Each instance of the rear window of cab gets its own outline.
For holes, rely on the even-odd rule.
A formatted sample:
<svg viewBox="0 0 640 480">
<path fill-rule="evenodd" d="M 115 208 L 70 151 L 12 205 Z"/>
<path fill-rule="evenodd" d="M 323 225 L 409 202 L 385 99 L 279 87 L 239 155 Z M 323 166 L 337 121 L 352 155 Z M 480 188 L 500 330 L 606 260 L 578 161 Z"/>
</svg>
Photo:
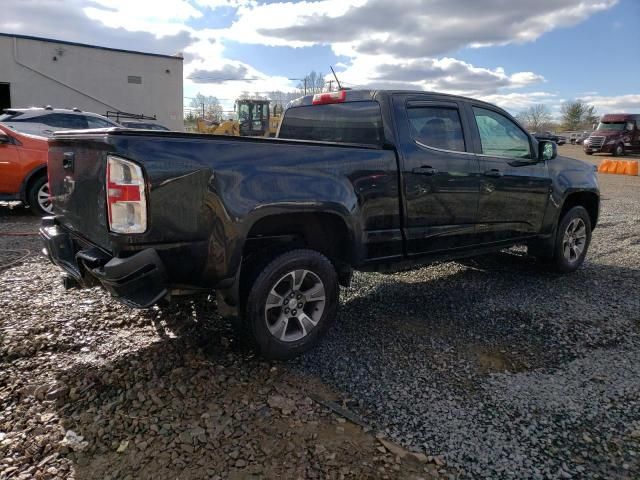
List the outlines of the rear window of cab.
<svg viewBox="0 0 640 480">
<path fill-rule="evenodd" d="M 382 118 L 379 104 L 374 101 L 362 101 L 330 104 L 292 107 L 286 111 L 280 127 L 278 138 L 316 141 L 320 141 L 381 146 L 383 141 Z"/>
</svg>

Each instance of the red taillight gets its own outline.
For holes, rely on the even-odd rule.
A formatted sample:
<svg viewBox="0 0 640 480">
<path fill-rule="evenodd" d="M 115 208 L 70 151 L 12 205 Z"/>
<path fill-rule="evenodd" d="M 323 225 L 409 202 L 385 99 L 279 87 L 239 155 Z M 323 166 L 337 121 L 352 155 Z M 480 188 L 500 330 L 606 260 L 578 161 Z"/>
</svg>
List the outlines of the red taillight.
<svg viewBox="0 0 640 480">
<path fill-rule="evenodd" d="M 109 226 L 111 231 L 119 233 L 143 233 L 147 227 L 147 216 L 144 178 L 141 167 L 129 161 L 114 157 L 108 156 L 107 163 L 106 188 Z"/>
<path fill-rule="evenodd" d="M 346 90 L 340 90 L 342 91 L 315 94 L 312 101 L 312 105 L 318 105 L 329 104 L 342 103 L 346 101 Z"/>
</svg>

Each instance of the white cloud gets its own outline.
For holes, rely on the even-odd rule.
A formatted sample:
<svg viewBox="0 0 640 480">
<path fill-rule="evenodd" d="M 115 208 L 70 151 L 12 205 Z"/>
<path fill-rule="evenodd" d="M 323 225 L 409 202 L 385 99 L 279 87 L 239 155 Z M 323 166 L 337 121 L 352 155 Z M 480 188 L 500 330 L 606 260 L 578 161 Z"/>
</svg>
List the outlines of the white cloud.
<svg viewBox="0 0 640 480">
<path fill-rule="evenodd" d="M 561 101 L 556 94 L 542 91 L 522 93 L 518 92 L 502 93 L 497 93 L 479 96 L 480 99 L 490 103 L 495 104 L 515 114 L 528 108 L 534 105 L 542 103 L 548 105 L 552 111 L 558 111 Z"/>
<path fill-rule="evenodd" d="M 263 26 L 248 41 L 277 44 L 287 41 L 295 45 L 322 44 L 348 44 L 341 48 L 364 54 L 392 54 L 398 57 L 411 58 L 442 55 L 466 47 L 477 47 L 529 42 L 554 29 L 579 23 L 595 13 L 605 10 L 616 4 L 618 0 L 539 0 L 535 2 L 508 0 L 487 0 L 470 2 L 466 0 L 370 0 L 366 2 L 350 0 L 324 0 L 319 2 L 283 3 L 265 4 L 239 10 L 240 19 L 238 25 Z"/>
<path fill-rule="evenodd" d="M 472 96 L 495 93 L 504 88 L 509 89 L 519 88 L 546 81 L 543 77 L 532 72 L 519 72 L 509 75 L 502 68 L 490 69 L 477 67 L 461 60 L 446 57 L 438 59 L 431 58 L 399 59 L 385 53 L 384 55 L 359 55 L 353 59 L 352 64 L 339 73 L 340 79 L 348 84 L 376 88 L 395 88 L 440 91 Z"/>
<path fill-rule="evenodd" d="M 630 95 L 610 96 L 588 95 L 581 98 L 582 101 L 595 106 L 599 113 L 633 113 L 640 112 L 640 94 L 628 94 Z"/>
<path fill-rule="evenodd" d="M 224 44 L 231 40 L 242 44 L 299 47 L 321 44 L 330 46 L 335 54 L 349 58 L 337 64 L 340 80 L 349 86 L 360 86 L 433 90 L 480 97 L 516 112 L 536 103 L 547 103 L 556 111 L 561 101 L 556 94 L 540 91 L 525 94 L 518 89 L 542 85 L 546 79 L 532 71 L 507 72 L 502 68 L 486 68 L 453 58 L 448 53 L 465 47 L 480 48 L 485 46 L 529 42 L 554 29 L 575 24 L 614 5 L 617 0 L 485 0 L 481 1 L 458 0 L 307 0 L 300 2 L 279 1 L 270 3 L 254 0 L 64 0 L 3 0 L 4 14 L 0 19 L 0 31 L 42 36 L 106 46 L 168 54 L 184 52 L 185 96 L 200 92 L 227 100 L 227 105 L 242 92 L 292 91 L 293 83 L 284 76 L 268 75 L 240 59 L 230 58 Z M 586 91 L 583 99 L 596 105 L 600 111 L 640 110 L 640 95 L 609 97 Z M 235 21 L 227 28 L 193 28 L 187 25 L 192 20 L 204 21 L 212 8 L 231 7 L 236 9 Z M 61 17 L 65 28 L 60 28 Z"/>
<path fill-rule="evenodd" d="M 336 20 L 345 15 L 350 8 L 364 5 L 367 0 L 320 0 L 319 1 L 279 2 L 258 4 L 254 2 L 250 2 L 240 5 L 237 11 L 237 20 L 227 29 L 222 30 L 220 34 L 229 39 L 243 43 L 251 43 L 272 46 L 284 46 L 299 47 L 310 46 L 318 42 L 292 38 L 287 38 L 261 33 L 266 29 L 285 29 L 302 23 L 308 16 L 321 15 L 330 20 Z"/>
</svg>

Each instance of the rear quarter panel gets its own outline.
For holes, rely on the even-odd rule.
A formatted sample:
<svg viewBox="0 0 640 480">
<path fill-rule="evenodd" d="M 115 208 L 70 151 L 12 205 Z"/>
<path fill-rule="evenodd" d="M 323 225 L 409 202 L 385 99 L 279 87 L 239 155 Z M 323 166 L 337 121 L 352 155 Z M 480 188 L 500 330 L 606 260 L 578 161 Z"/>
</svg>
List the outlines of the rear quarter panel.
<svg viewBox="0 0 640 480">
<path fill-rule="evenodd" d="M 302 212 L 323 212 L 339 216 L 347 226 L 356 252 L 364 252 L 356 263 L 366 257 L 366 240 L 379 231 L 400 231 L 397 166 L 395 151 L 290 141 L 214 136 L 184 135 L 144 135 L 138 134 L 107 135 L 97 142 L 56 140 L 50 159 L 55 176 L 64 176 L 60 164 L 63 152 L 72 148 L 78 156 L 90 159 L 77 181 L 86 182 L 84 200 L 73 198 L 54 202 L 61 215 L 106 249 L 118 253 L 139 249 L 143 246 L 155 246 L 183 283 L 209 285 L 233 276 L 239 266 L 245 239 L 255 222 L 269 215 Z M 104 185 L 104 163 L 109 152 L 143 165 L 148 185 L 149 224 L 145 234 L 125 236 L 108 233 Z M 56 186 L 65 180 L 56 177 Z"/>
</svg>

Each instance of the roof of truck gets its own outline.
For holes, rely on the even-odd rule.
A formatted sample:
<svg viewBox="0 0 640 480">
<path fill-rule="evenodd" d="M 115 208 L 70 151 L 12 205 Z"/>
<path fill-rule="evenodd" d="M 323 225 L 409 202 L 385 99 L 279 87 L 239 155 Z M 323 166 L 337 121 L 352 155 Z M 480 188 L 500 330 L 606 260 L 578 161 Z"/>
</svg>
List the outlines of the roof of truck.
<svg viewBox="0 0 640 480">
<path fill-rule="evenodd" d="M 436 95 L 440 97 L 446 97 L 453 101 L 458 100 L 471 101 L 504 110 L 496 105 L 474 98 L 451 94 L 431 91 L 415 90 L 402 90 L 380 89 L 346 89 L 346 102 L 363 101 L 373 100 L 379 94 L 389 95 L 402 94 L 431 95 Z M 314 94 L 300 97 L 290 102 L 287 107 L 312 105 Z"/>
<path fill-rule="evenodd" d="M 640 114 L 618 113 L 614 114 L 607 114 L 603 115 L 601 121 L 614 122 L 623 122 L 629 120 L 636 120 L 640 119 Z"/>
</svg>

